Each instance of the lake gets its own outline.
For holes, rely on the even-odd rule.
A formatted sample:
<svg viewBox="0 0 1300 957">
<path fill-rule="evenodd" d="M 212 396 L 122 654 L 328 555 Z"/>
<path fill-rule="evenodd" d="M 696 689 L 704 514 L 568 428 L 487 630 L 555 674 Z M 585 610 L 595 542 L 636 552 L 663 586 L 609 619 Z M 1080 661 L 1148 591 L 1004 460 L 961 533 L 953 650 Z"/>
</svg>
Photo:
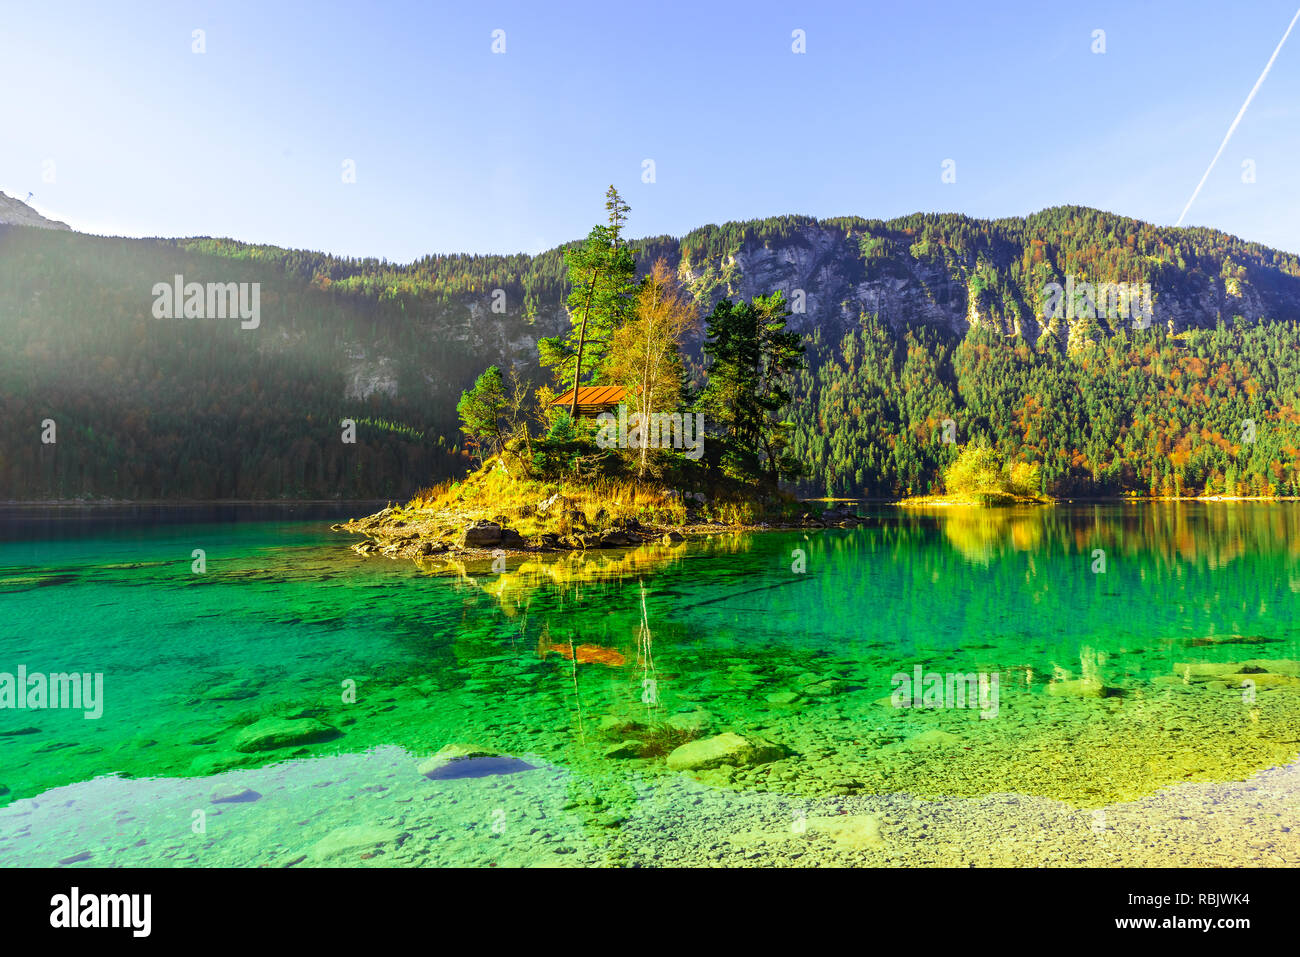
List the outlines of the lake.
<svg viewBox="0 0 1300 957">
<path fill-rule="evenodd" d="M 367 507 L 6 509 L 0 515 L 0 675 L 102 675 L 95 707 L 0 708 L 0 866 L 609 866 L 1248 865 L 1300 864 L 1300 510 L 1295 503 L 1180 503 L 918 512 L 867 504 L 860 528 L 720 533 L 686 543 L 455 566 L 357 557 L 330 524 Z"/>
</svg>

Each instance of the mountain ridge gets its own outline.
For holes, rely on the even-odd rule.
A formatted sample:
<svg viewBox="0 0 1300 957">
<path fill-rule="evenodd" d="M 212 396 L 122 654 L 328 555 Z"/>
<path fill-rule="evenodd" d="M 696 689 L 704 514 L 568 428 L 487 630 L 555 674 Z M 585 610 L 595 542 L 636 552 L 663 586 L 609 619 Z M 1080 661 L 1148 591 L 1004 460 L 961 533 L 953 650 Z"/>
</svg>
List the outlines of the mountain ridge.
<svg viewBox="0 0 1300 957">
<path fill-rule="evenodd" d="M 889 220 L 791 215 L 700 226 L 680 237 L 656 236 L 630 240 L 642 271 L 663 254 L 706 311 L 721 297 L 802 290 L 804 300 L 791 325 L 804 332 L 825 324 L 847 332 L 863 313 L 880 314 L 892 328 L 935 323 L 959 334 L 981 323 L 1036 341 L 1048 333 L 1065 349 L 1074 337 L 1074 323 L 1053 323 L 1043 314 L 1044 292 L 1051 282 L 1150 283 L 1156 320 L 1173 333 L 1234 319 L 1300 318 L 1300 257 L 1220 231 L 1199 227 L 1163 227 L 1084 206 L 1056 206 L 1022 217 L 980 219 L 960 214 L 918 213 Z M 563 251 L 570 243 L 536 254 L 434 254 L 403 265 L 296 250 L 279 253 L 308 265 L 308 273 L 349 289 L 375 288 L 397 296 L 419 285 L 470 301 L 484 289 L 501 288 L 529 319 L 544 315 L 550 328 L 563 319 Z M 274 255 L 275 248 L 199 236 L 169 241 L 225 256 Z M 1069 243 L 1071 229 L 1110 241 L 1110 249 Z"/>
<path fill-rule="evenodd" d="M 784 291 L 793 308 L 789 326 L 807 338 L 809 367 L 796 386 L 797 449 L 819 489 L 879 494 L 927 490 L 950 455 L 932 439 L 940 422 L 953 420 L 960 440 L 994 441 L 1006 455 L 1036 455 L 1061 492 L 1162 488 L 1176 478 L 1222 484 L 1235 446 L 1224 438 L 1246 417 L 1287 426 L 1300 403 L 1289 345 L 1300 316 L 1300 258 L 1214 230 L 1157 226 L 1085 207 L 1065 206 L 996 221 L 931 212 L 886 220 L 790 216 L 698 227 L 680 238 L 660 236 L 631 241 L 642 272 L 663 255 L 706 314 L 721 299 Z M 56 229 L 0 224 L 0 410 L 5 421 L 28 424 L 0 436 L 0 499 L 114 498 L 397 498 L 454 473 L 468 462 L 456 419 L 456 398 L 487 365 L 510 366 L 537 382 L 536 340 L 567 330 L 565 245 L 533 256 L 431 255 L 403 265 L 211 238 L 115 239 Z M 153 318 L 151 288 L 182 274 L 186 282 L 260 283 L 262 316 L 256 331 L 241 331 L 239 322 Z M 1149 331 L 1098 309 L 1044 316 L 1052 284 L 1150 284 L 1154 321 Z M 1290 487 L 1291 452 L 1300 439 L 1287 430 L 1249 462 L 1250 474 Z M 30 430 L 47 417 L 61 422 L 58 448 L 32 445 Z M 1176 413 L 1170 435 L 1154 438 L 1150 409 L 1168 401 Z M 984 381 L 977 362 L 994 362 L 1019 391 Z M 699 334 L 686 343 L 688 369 L 698 385 L 702 374 Z M 345 417 L 358 422 L 358 443 L 340 447 L 337 423 Z M 1201 380 L 1220 406 L 1205 408 L 1183 386 Z M 1182 442 L 1192 456 L 1176 477 L 1169 456 Z M 1133 376 L 1160 377 L 1157 392 L 1141 393 Z M 1109 460 L 1107 451 L 1127 442 L 1124 463 Z M 1114 367 L 1116 379 L 1102 382 L 1097 369 Z M 1201 357 L 1184 369 L 1188 348 Z"/>
</svg>

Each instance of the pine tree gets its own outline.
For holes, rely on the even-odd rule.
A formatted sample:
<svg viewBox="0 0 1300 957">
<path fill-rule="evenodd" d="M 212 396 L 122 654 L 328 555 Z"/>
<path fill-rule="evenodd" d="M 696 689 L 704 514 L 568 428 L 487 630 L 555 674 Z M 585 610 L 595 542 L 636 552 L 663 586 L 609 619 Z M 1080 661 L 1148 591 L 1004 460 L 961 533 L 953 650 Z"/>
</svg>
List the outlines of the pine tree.
<svg viewBox="0 0 1300 957">
<path fill-rule="evenodd" d="M 614 333 L 630 316 L 635 300 L 635 259 L 621 235 L 629 208 L 611 184 L 607 194 L 608 225 L 594 227 L 583 245 L 566 251 L 564 257 L 571 289 L 567 302 L 572 328 L 567 337 L 547 337 L 538 342 L 541 366 L 551 369 L 562 390 L 567 384 L 574 390 L 569 414 L 576 418 L 578 390 L 585 376 L 591 385 L 605 382 L 605 364 Z"/>
<path fill-rule="evenodd" d="M 721 300 L 707 320 L 704 353 L 709 359 L 708 383 L 701 397 L 701 406 L 722 443 L 719 463 L 725 475 L 741 481 L 754 481 L 765 473 L 769 485 L 775 488 L 782 474 L 792 474 L 798 466 L 788 453 L 794 426 L 777 416 L 791 398 L 786 384 L 803 365 L 804 346 L 799 335 L 784 329 L 790 313 L 781 292 L 768 296 L 758 296 L 750 303 Z"/>
<path fill-rule="evenodd" d="M 461 429 L 478 451 L 480 462 L 500 450 L 505 439 L 500 426 L 500 420 L 507 407 L 508 401 L 500 367 L 491 366 L 480 375 L 472 388 L 463 392 L 457 406 L 457 411 L 462 423 Z"/>
</svg>

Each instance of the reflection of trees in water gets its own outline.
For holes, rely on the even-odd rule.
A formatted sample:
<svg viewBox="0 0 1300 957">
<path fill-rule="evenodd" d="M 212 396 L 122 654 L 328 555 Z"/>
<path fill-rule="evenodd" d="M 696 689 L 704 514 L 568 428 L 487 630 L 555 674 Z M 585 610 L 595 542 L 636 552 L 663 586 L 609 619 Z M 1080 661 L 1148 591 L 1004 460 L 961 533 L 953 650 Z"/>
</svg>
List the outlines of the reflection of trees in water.
<svg viewBox="0 0 1300 957">
<path fill-rule="evenodd" d="M 1020 552 L 1035 550 L 1042 540 L 1044 531 L 1041 519 L 1036 515 L 1025 516 L 983 510 L 975 511 L 967 510 L 962 514 L 955 514 L 946 518 L 942 525 L 943 532 L 949 543 L 969 561 L 986 565 L 996 556 L 1008 550 Z"/>
<path fill-rule="evenodd" d="M 1017 552 L 1090 555 L 1094 549 L 1105 549 L 1108 559 L 1125 556 L 1138 560 L 1143 568 L 1156 572 L 1188 566 L 1213 572 L 1245 557 L 1300 556 L 1300 503 L 1201 503 L 1186 502 L 1027 509 L 984 509 L 950 508 L 911 512 L 881 526 L 881 537 L 899 556 L 939 536 L 966 560 L 986 565 Z"/>
<path fill-rule="evenodd" d="M 505 613 L 513 617 L 525 609 L 539 592 L 565 599 L 581 600 L 584 587 L 620 583 L 662 570 L 680 561 L 688 548 L 684 545 L 667 546 L 655 544 L 617 552 L 597 551 L 574 551 L 536 559 L 528 558 L 500 573 L 470 574 L 463 565 L 453 565 L 449 570 L 457 574 L 461 585 L 478 590 L 497 599 Z"/>
<path fill-rule="evenodd" d="M 1077 651 L 1079 664 L 1076 671 L 1057 664 L 1052 665 L 1052 681 L 1056 682 L 1077 679 L 1089 682 L 1097 682 L 1103 685 L 1107 684 L 1105 671 L 1108 655 L 1106 651 L 1085 643 L 1080 645 Z M 1026 685 L 1032 682 L 1032 675 Z"/>
<path fill-rule="evenodd" d="M 648 718 L 652 717 L 659 706 L 658 693 L 658 685 L 653 656 L 653 636 L 649 626 L 644 581 L 639 581 L 641 610 L 641 622 L 637 637 L 637 660 L 642 669 L 642 702 L 647 705 Z"/>
</svg>

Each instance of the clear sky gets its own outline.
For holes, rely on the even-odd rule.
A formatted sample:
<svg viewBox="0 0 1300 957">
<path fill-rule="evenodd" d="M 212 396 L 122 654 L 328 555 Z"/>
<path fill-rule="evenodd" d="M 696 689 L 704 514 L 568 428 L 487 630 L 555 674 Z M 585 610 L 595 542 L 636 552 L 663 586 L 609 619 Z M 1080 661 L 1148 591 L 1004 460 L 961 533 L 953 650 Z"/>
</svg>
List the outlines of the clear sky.
<svg viewBox="0 0 1300 957">
<path fill-rule="evenodd" d="M 584 235 L 603 215 L 603 190 L 615 183 L 631 205 L 631 235 L 682 234 L 699 225 L 791 213 L 889 218 L 917 211 L 960 212 L 982 217 L 1024 214 L 1061 203 L 1093 206 L 1169 226 L 1175 222 L 1296 10 L 1297 0 L 1081 3 L 1041 2 L 627 2 L 197 2 L 0 2 L 0 189 L 81 230 L 132 236 L 212 235 L 405 262 L 431 252 L 536 252 Z M 1300 253 L 1300 32 L 1296 27 L 1185 220 Z M 955 160 L 956 183 L 940 182 L 945 159 Z M 805 31 L 806 54 L 792 52 L 794 30 Z M 355 161 L 356 183 L 343 183 L 343 161 Z M 493 30 L 505 31 L 505 53 L 493 53 Z M 1093 53 L 1095 30 L 1105 30 L 1105 53 Z M 1242 182 L 1245 160 L 1254 160 L 1256 182 Z M 655 182 L 642 182 L 646 159 L 654 161 Z M 191 51 L 200 28 L 207 52 Z"/>
</svg>

